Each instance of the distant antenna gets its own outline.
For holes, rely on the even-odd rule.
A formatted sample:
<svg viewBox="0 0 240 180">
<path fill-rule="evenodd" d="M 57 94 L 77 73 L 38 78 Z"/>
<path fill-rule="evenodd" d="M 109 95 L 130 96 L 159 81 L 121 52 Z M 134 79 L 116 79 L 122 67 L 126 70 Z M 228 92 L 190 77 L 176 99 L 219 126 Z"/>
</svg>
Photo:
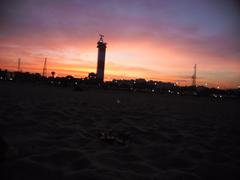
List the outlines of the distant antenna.
<svg viewBox="0 0 240 180">
<path fill-rule="evenodd" d="M 197 65 L 195 63 L 194 68 L 194 72 L 192 78 L 192 86 L 196 87 L 196 80 L 197 76 L 196 78 L 197 69 Z"/>
<path fill-rule="evenodd" d="M 103 38 L 104 36 L 104 35 L 99 33 L 100 38 L 99 42 L 104 42 Z"/>
<path fill-rule="evenodd" d="M 18 64 L 17 71 L 20 72 L 21 70 L 21 58 L 18 59 Z"/>
<path fill-rule="evenodd" d="M 45 58 L 43 69 L 43 71 L 42 76 L 46 76 L 47 74 L 47 58 Z"/>
</svg>

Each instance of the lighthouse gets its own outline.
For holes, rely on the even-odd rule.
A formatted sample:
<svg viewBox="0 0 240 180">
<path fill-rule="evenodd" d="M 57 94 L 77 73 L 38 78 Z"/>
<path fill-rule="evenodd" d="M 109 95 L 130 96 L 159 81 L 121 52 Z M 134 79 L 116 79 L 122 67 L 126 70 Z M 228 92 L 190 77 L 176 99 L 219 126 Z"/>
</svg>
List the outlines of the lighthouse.
<svg viewBox="0 0 240 180">
<path fill-rule="evenodd" d="M 105 61 L 106 50 L 106 46 L 107 42 L 106 44 L 103 39 L 104 35 L 99 34 L 100 38 L 98 42 L 97 41 L 98 55 L 97 70 L 96 76 L 99 82 L 104 82 L 104 77 Z"/>
</svg>

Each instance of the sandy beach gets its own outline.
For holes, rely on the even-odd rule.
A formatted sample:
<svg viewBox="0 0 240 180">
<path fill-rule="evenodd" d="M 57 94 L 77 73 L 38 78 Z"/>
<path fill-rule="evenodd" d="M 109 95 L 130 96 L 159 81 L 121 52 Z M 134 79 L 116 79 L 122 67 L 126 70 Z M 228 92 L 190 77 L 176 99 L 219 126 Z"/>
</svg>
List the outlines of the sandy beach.
<svg viewBox="0 0 240 180">
<path fill-rule="evenodd" d="M 70 88 L 59 88 L 41 85 L 0 82 L 0 136 L 8 144 L 5 160 L 1 162 L 1 172 L 0 179 L 5 180 L 29 180 L 51 180 L 55 179 L 88 180 L 131 180 L 135 179 L 140 180 L 175 180 L 236 179 L 240 179 L 240 115 L 239 110 L 240 102 L 233 99 L 218 99 L 203 97 L 161 95 L 152 93 L 140 93 L 103 90 L 74 91 Z"/>
</svg>

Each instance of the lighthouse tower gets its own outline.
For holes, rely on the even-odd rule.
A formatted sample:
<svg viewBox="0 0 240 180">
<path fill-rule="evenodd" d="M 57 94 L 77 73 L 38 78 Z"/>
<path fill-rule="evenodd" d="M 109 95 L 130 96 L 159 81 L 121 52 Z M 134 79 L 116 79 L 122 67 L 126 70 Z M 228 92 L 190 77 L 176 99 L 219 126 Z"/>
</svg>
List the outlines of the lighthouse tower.
<svg viewBox="0 0 240 180">
<path fill-rule="evenodd" d="M 106 46 L 107 42 L 106 44 L 103 39 L 104 35 L 99 34 L 100 38 L 98 42 L 97 41 L 98 55 L 97 71 L 96 75 L 98 80 L 98 81 L 102 83 L 104 80 L 104 76 L 105 62 Z"/>
</svg>

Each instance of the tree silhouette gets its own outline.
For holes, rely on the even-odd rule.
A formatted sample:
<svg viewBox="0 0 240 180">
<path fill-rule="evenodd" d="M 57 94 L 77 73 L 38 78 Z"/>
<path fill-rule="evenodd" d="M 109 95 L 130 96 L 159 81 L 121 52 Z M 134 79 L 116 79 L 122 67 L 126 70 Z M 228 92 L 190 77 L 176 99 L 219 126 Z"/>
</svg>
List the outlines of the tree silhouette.
<svg viewBox="0 0 240 180">
<path fill-rule="evenodd" d="M 90 74 L 89 72 L 88 78 L 91 80 L 95 80 L 96 78 L 96 74 L 92 72 Z"/>
<path fill-rule="evenodd" d="M 55 72 L 53 71 L 51 73 L 53 79 L 55 75 Z"/>
</svg>

